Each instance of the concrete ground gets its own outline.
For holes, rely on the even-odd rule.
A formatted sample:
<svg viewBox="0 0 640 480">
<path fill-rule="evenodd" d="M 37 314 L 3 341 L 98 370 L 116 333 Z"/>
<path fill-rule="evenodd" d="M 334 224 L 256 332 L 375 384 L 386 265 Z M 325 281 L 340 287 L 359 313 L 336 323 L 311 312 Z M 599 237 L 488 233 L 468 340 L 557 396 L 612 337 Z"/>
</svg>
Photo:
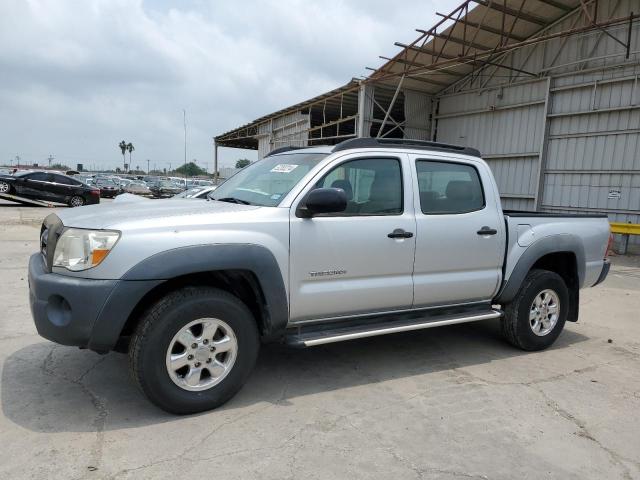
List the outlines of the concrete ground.
<svg viewBox="0 0 640 480">
<path fill-rule="evenodd" d="M 244 389 L 222 409 L 203 414 L 183 417 L 168 415 L 147 402 L 128 377 L 126 356 L 114 353 L 104 356 L 74 348 L 55 345 L 39 337 L 31 321 L 27 299 L 27 257 L 36 250 L 40 220 L 52 210 L 0 205 L 0 405 L 0 478 L 125 479 L 129 478 L 340 479 L 621 479 L 640 478 L 640 262 L 637 257 L 617 257 L 606 284 L 583 292 L 580 322 L 567 327 L 553 348 L 540 353 L 524 353 L 501 341 L 496 322 L 468 324 L 300 350 L 271 346 L 262 349 L 257 367 Z"/>
</svg>

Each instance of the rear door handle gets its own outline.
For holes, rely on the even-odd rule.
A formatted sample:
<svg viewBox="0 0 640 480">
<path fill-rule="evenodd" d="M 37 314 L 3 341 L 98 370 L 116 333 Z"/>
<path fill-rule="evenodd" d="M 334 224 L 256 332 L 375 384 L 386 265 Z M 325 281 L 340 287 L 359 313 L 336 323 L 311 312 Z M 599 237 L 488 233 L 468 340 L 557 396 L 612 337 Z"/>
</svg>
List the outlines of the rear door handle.
<svg viewBox="0 0 640 480">
<path fill-rule="evenodd" d="M 388 237 L 393 239 L 398 238 L 409 238 L 413 237 L 413 233 L 411 232 L 407 232 L 404 230 L 399 228 L 397 229 L 393 229 L 395 230 L 387 235 Z"/>
<path fill-rule="evenodd" d="M 483 226 L 480 230 L 477 231 L 477 234 L 480 235 L 493 235 L 497 234 L 497 230 L 495 229 L 493 229 L 487 226 Z"/>
</svg>

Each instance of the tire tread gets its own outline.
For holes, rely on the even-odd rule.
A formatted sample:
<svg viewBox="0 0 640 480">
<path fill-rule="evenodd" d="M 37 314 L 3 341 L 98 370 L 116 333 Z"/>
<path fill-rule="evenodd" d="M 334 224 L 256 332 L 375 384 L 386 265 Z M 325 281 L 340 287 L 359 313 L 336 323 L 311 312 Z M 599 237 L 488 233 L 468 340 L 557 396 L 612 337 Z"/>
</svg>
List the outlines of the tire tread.
<svg viewBox="0 0 640 480">
<path fill-rule="evenodd" d="M 562 280 L 556 273 L 548 270 L 538 269 L 533 269 L 528 273 L 516 295 L 510 303 L 506 304 L 504 309 L 505 315 L 500 324 L 501 333 L 508 342 L 514 346 L 523 350 L 532 350 L 531 347 L 523 342 L 523 336 L 519 334 L 517 330 L 518 326 L 518 313 L 522 307 L 522 302 L 525 298 L 527 292 L 531 289 L 532 285 L 542 278 L 551 274 L 555 275 Z"/>
<path fill-rule="evenodd" d="M 210 286 L 189 286 L 172 291 L 151 305 L 143 314 L 132 336 L 129 347 L 129 370 L 131 378 L 144 395 L 159 407 L 169 411 L 174 410 L 171 406 L 158 404 L 148 393 L 150 389 L 147 385 L 140 356 L 151 331 L 157 323 L 162 321 L 164 312 L 177 303 L 181 303 L 193 298 L 202 297 L 210 298 L 214 296 L 218 299 L 231 302 L 242 307 L 251 315 L 249 309 L 235 296 L 225 291 Z"/>
</svg>

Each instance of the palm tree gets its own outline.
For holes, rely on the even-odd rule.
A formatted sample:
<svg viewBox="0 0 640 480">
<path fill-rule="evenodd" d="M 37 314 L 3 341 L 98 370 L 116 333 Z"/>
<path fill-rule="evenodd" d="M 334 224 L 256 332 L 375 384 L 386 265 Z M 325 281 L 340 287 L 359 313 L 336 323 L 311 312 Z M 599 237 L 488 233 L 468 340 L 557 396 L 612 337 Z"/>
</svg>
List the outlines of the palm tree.
<svg viewBox="0 0 640 480">
<path fill-rule="evenodd" d="M 127 144 L 123 139 L 118 145 L 121 150 L 123 157 L 123 167 L 126 162 L 125 155 L 125 154 L 128 148 L 128 146 Z"/>
<path fill-rule="evenodd" d="M 130 160 L 129 165 L 131 169 L 131 155 L 132 153 L 135 149 L 134 145 L 132 143 L 128 143 L 126 146 L 126 148 L 128 151 L 130 156 Z"/>
</svg>

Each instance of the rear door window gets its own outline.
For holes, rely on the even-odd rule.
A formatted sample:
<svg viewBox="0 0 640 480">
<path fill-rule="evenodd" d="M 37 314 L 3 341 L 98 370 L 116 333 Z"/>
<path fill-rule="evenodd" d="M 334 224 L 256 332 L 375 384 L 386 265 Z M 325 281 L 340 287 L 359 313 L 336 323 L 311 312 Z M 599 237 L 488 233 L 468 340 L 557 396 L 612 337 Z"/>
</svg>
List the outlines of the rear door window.
<svg viewBox="0 0 640 480">
<path fill-rule="evenodd" d="M 418 160 L 416 163 L 421 209 L 424 214 L 461 214 L 483 209 L 485 205 L 484 193 L 478 172 L 475 167 L 466 164 L 449 162 L 442 162 L 427 160 Z"/>
<path fill-rule="evenodd" d="M 54 175 L 54 181 L 59 184 L 68 185 L 79 185 L 79 183 L 72 179 L 68 177 L 61 175 Z"/>
</svg>

